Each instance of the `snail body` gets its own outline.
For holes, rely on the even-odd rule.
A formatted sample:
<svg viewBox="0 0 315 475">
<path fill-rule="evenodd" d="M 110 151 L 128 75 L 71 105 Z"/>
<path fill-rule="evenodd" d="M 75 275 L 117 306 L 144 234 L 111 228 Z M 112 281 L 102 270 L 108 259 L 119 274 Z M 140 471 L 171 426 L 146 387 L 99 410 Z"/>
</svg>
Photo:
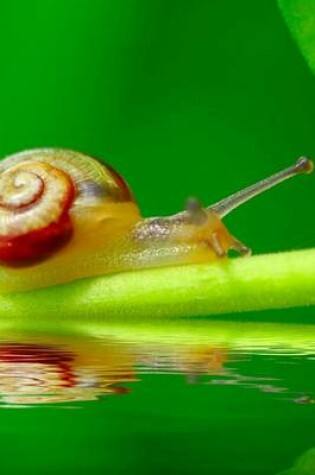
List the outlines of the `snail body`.
<svg viewBox="0 0 315 475">
<path fill-rule="evenodd" d="M 62 149 L 36 149 L 12 155 L 0 162 L 0 291 L 23 290 L 44 287 L 95 275 L 160 266 L 208 262 L 226 258 L 229 249 L 235 249 L 243 255 L 249 254 L 250 250 L 228 232 L 221 218 L 237 206 L 266 189 L 298 173 L 311 172 L 312 162 L 303 157 L 287 169 L 207 208 L 203 208 L 196 199 L 188 200 L 186 210 L 170 217 L 143 218 L 130 189 L 121 176 L 109 166 L 81 153 Z"/>
</svg>

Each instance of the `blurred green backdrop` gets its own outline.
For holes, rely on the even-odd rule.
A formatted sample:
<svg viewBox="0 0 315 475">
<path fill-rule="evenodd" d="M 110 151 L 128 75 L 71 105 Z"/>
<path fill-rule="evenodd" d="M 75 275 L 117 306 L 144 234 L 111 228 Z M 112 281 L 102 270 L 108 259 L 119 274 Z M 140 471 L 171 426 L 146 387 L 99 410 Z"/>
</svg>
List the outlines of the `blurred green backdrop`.
<svg viewBox="0 0 315 475">
<path fill-rule="evenodd" d="M 31 0 L 27 2 L 2 0 L 0 7 L 0 152 L 1 156 L 31 147 L 54 146 L 75 148 L 102 158 L 119 170 L 131 185 L 145 215 L 169 214 L 181 209 L 187 196 L 194 195 L 209 204 L 289 164 L 300 154 L 315 156 L 314 128 L 315 118 L 315 81 L 291 36 L 274 0 L 255 2 L 251 0 L 153 0 Z M 301 177 L 259 198 L 233 214 L 227 221 L 233 233 L 253 248 L 255 253 L 309 247 L 315 244 L 313 210 L 315 194 L 314 178 Z"/>
</svg>

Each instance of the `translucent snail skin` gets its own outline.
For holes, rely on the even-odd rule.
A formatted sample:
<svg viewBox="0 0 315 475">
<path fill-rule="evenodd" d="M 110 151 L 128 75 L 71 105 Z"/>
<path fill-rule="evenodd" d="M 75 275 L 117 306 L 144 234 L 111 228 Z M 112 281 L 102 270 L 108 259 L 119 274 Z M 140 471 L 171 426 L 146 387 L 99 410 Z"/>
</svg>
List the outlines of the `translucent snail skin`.
<svg viewBox="0 0 315 475">
<path fill-rule="evenodd" d="M 60 149 L 36 149 L 9 156 L 0 162 L 0 291 L 26 290 L 58 284 L 85 277 L 151 267 L 210 262 L 226 258 L 228 250 L 233 249 L 244 255 L 249 255 L 250 249 L 229 233 L 221 219 L 232 210 L 253 197 L 281 182 L 300 173 L 310 173 L 313 168 L 312 162 L 304 157 L 299 158 L 294 165 L 235 194 L 206 208 L 194 199 L 188 200 L 186 210 L 168 217 L 143 218 L 128 186 L 121 176 L 109 166 L 79 152 Z"/>
</svg>

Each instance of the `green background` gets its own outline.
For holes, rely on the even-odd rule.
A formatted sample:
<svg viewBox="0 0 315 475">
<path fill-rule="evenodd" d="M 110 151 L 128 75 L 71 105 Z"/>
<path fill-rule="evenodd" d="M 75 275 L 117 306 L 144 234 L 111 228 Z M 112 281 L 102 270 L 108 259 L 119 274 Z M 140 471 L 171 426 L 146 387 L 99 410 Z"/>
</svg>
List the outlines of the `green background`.
<svg viewBox="0 0 315 475">
<path fill-rule="evenodd" d="M 3 0 L 0 6 L 0 154 L 4 156 L 27 148 L 53 146 L 74 148 L 103 158 L 123 174 L 131 185 L 145 215 L 169 214 L 181 209 L 187 196 L 196 195 L 207 205 L 289 164 L 299 155 L 306 154 L 314 158 L 315 81 L 288 30 L 275 1 L 229 0 L 45 0 L 13 1 Z M 305 409 L 298 406 L 260 406 L 256 394 L 244 399 L 240 388 L 234 388 L 228 401 L 219 390 L 209 394 L 208 387 L 189 387 L 179 378 L 147 378 L 132 395 L 87 404 L 82 411 L 36 408 L 26 411 L 11 410 L 0 414 L 1 473 L 45 474 L 128 473 L 141 470 L 145 473 L 189 473 L 208 473 L 209 459 L 237 465 L 234 441 L 239 439 L 248 450 L 243 455 L 243 469 L 232 473 L 256 475 L 252 468 L 257 466 L 257 473 L 270 474 L 290 465 L 293 459 L 312 446 L 314 421 Z M 249 203 L 226 219 L 233 233 L 259 253 L 314 246 L 314 177 L 301 177 Z M 288 432 L 299 434 L 294 446 L 285 439 Z"/>
</svg>

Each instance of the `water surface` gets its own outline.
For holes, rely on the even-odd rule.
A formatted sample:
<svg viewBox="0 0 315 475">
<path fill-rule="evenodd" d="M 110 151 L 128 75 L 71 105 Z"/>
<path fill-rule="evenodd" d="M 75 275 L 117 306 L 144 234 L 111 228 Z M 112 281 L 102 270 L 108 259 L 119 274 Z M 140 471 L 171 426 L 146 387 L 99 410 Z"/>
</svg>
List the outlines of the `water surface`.
<svg viewBox="0 0 315 475">
<path fill-rule="evenodd" d="M 0 392 L 1 474 L 124 474 L 135 473 L 152 474 L 171 473 L 186 474 L 315 475 L 315 370 L 314 331 L 311 325 L 188 321 L 156 324 L 126 324 L 90 325 L 75 334 L 60 335 L 3 330 L 0 345 Z"/>
</svg>

